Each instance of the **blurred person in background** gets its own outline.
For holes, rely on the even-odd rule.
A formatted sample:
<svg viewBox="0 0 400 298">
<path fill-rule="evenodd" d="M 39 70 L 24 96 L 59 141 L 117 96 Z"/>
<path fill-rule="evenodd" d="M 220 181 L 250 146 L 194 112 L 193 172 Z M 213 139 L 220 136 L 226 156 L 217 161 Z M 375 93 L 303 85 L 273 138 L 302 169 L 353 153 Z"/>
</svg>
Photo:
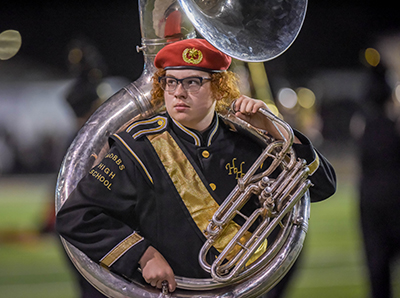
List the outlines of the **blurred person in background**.
<svg viewBox="0 0 400 298">
<path fill-rule="evenodd" d="M 400 209 L 400 187 L 399 183 L 400 171 L 400 126 L 399 115 L 393 115 L 392 91 L 386 80 L 386 70 L 379 64 L 372 69 L 365 97 L 364 113 L 365 121 L 365 127 L 359 141 L 361 171 L 360 192 L 360 206 L 361 226 L 363 235 L 364 245 L 369 274 L 371 289 L 371 298 L 392 298 L 391 271 L 395 258 L 400 252 L 400 225 L 398 221 L 398 213 Z"/>
<path fill-rule="evenodd" d="M 102 57 L 95 46 L 94 46 L 84 38 L 80 37 L 71 41 L 68 50 L 68 60 L 70 72 L 76 79 L 67 91 L 65 98 L 74 115 L 76 126 L 76 130 L 71 137 L 71 141 L 66 143 L 69 145 L 72 141 L 79 130 L 86 122 L 95 110 L 101 105 L 102 101 L 99 96 L 97 90 L 106 73 L 106 67 Z M 94 288 L 77 270 L 68 257 L 66 257 L 68 264 L 79 287 L 80 294 L 79 298 L 102 298 L 106 297 Z M 40 229 L 42 234 L 55 233 L 55 212 L 54 189 L 50 195 L 49 203 L 45 211 L 45 218 Z M 61 148 L 65 153 L 68 148 Z M 61 250 L 65 253 L 64 249 Z"/>
<path fill-rule="evenodd" d="M 0 127 L 0 175 L 11 172 L 15 165 L 14 143 L 10 133 L 8 132 L 6 128 L 2 127 Z"/>
</svg>

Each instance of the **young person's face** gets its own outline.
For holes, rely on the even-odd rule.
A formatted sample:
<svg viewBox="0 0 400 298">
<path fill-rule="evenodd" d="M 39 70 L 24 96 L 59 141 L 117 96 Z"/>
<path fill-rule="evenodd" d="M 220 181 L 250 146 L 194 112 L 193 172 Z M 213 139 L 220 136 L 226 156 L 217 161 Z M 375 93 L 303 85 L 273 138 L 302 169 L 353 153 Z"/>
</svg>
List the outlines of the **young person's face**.
<svg viewBox="0 0 400 298">
<path fill-rule="evenodd" d="M 164 91 L 164 97 L 166 109 L 169 114 L 173 119 L 186 127 L 200 131 L 203 131 L 208 128 L 212 121 L 214 114 L 216 101 L 213 97 L 212 93 L 210 80 L 204 80 L 198 91 L 193 92 L 184 89 L 182 83 L 178 83 L 174 91 Z M 165 76 L 177 79 L 181 79 L 191 77 L 195 77 L 210 78 L 210 74 L 207 72 L 188 69 L 180 69 L 178 70 L 167 70 Z"/>
</svg>

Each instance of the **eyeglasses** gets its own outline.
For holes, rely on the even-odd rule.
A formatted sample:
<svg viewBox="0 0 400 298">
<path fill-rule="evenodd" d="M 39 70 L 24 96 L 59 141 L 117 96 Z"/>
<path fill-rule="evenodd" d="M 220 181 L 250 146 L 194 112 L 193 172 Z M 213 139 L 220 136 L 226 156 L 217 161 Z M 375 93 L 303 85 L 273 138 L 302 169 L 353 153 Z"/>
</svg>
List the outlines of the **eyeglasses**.
<svg viewBox="0 0 400 298">
<path fill-rule="evenodd" d="M 169 92 L 175 91 L 179 83 L 181 83 L 183 88 L 187 91 L 190 92 L 194 92 L 198 91 L 203 84 L 204 79 L 205 80 L 211 80 L 211 78 L 199 77 L 189 77 L 181 79 L 177 79 L 172 77 L 164 76 L 158 78 L 158 80 L 163 90 Z"/>
</svg>

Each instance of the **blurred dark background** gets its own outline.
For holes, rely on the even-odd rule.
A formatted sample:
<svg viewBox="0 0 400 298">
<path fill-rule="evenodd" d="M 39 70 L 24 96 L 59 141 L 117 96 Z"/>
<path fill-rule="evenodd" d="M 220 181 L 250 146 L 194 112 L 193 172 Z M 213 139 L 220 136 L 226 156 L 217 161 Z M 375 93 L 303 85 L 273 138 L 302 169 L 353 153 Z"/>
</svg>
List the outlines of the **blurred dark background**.
<svg viewBox="0 0 400 298">
<path fill-rule="evenodd" d="M 51 1 L 38 1 L 30 2 L 10 1 L 3 3 L 0 12 L 0 32 L 10 29 L 19 31 L 22 37 L 22 46 L 16 57 L 0 62 L 0 151 L 3 158 L 3 167 L 0 161 L 0 173 L 22 173 L 55 171 L 62 154 L 54 152 L 62 139 L 68 139 L 72 130 L 71 115 L 63 102 L 65 86 L 73 77 L 68 67 L 68 45 L 73 38 L 83 37 L 96 46 L 107 67 L 107 77 L 114 78 L 113 92 L 123 85 L 138 78 L 143 70 L 143 55 L 136 52 L 136 46 L 141 44 L 137 1 L 85 1 L 69 2 Z M 351 143 L 350 120 L 361 104 L 367 68 L 364 59 L 364 50 L 375 46 L 382 36 L 397 36 L 400 25 L 400 19 L 392 1 L 314 1 L 310 0 L 308 6 L 307 14 L 302 30 L 293 45 L 279 57 L 265 64 L 273 97 L 277 97 L 282 88 L 308 87 L 316 96 L 315 110 L 321 122 L 316 143 L 329 148 L 345 145 Z M 18 155 L 37 157 L 10 165 L 10 161 Z M 292 119 L 289 110 L 288 119 Z M 36 156 L 41 151 L 42 156 Z M 36 150 L 39 145 L 42 149 Z"/>
<path fill-rule="evenodd" d="M 0 13 L 0 27 L 2 31 L 9 29 L 19 30 L 23 38 L 22 47 L 18 55 L 31 58 L 58 69 L 61 71 L 66 70 L 65 52 L 67 43 L 74 37 L 83 34 L 94 42 L 105 57 L 111 75 L 122 75 L 132 80 L 136 79 L 141 73 L 142 54 L 136 54 L 135 46 L 140 44 L 140 34 L 137 1 L 120 1 L 113 3 L 106 1 L 85 1 L 69 2 L 43 1 L 26 2 L 12 1 L 3 4 Z M 276 60 L 286 60 L 288 65 L 288 74 L 293 75 L 307 74 L 322 68 L 332 68 L 355 67 L 359 66 L 359 51 L 370 45 L 377 36 L 390 30 L 397 30 L 400 24 L 400 20 L 393 2 L 385 1 L 359 1 L 355 0 L 341 1 L 314 1 L 310 0 L 308 5 L 308 9 L 304 25 L 296 41 L 287 52 Z"/>
</svg>

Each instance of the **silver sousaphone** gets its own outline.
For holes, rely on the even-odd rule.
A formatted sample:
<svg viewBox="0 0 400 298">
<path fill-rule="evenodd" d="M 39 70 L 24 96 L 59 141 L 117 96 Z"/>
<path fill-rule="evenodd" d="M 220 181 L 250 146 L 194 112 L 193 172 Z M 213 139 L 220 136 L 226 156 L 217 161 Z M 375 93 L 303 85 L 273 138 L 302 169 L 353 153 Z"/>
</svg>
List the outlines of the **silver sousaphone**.
<svg viewBox="0 0 400 298">
<path fill-rule="evenodd" d="M 289 125 L 266 110 L 260 109 L 260 113 L 269 118 L 282 133 L 283 141 L 275 141 L 245 122 L 235 117 L 231 111 L 226 111 L 223 116 L 230 123 L 244 129 L 266 145 L 264 151 L 214 215 L 207 230 L 208 239 L 199 253 L 199 262 L 203 268 L 211 273 L 211 279 L 195 279 L 176 276 L 178 288 L 174 293 L 162 292 L 141 282 L 140 272 L 137 279 L 129 280 L 110 272 L 92 261 L 82 252 L 66 241 L 61 239 L 66 251 L 74 264 L 84 277 L 101 292 L 110 297 L 256 297 L 269 291 L 286 274 L 300 253 L 308 227 L 310 199 L 307 191 L 311 183 L 307 180 L 308 170 L 303 161 L 296 158 L 292 148 L 293 132 Z M 132 120 L 146 118 L 162 110 L 163 106 L 154 106 L 150 103 L 151 77 L 155 70 L 153 63 L 156 53 L 165 45 L 176 40 L 196 37 L 196 30 L 215 47 L 234 58 L 248 62 L 268 61 L 282 54 L 295 40 L 303 23 L 308 0 L 272 0 L 268 1 L 226 0 L 139 0 L 139 8 L 142 38 L 142 46 L 137 49 L 143 52 L 145 64 L 141 77 L 113 95 L 96 111 L 79 132 L 65 156 L 59 174 L 56 190 L 56 212 L 60 209 L 81 178 L 103 158 L 108 149 L 107 139 L 110 135 L 123 129 Z M 252 194 L 259 197 L 262 207 L 251 216 L 238 233 L 237 238 L 254 222 L 261 219 L 262 225 L 253 232 L 253 236 L 243 245 L 234 259 L 227 263 L 222 262 L 225 254 L 237 244 L 234 238 L 213 264 L 207 264 L 204 256 L 226 224 L 234 216 L 240 213 L 240 209 Z M 250 264 L 251 255 L 276 228 L 280 228 L 276 239 L 258 259 Z M 254 174 L 260 165 L 271 158 L 271 166 L 261 174 Z M 168 28 L 172 18 L 181 22 L 180 30 Z M 269 177 L 276 167 L 281 167 L 281 174 L 273 180 Z"/>
</svg>

